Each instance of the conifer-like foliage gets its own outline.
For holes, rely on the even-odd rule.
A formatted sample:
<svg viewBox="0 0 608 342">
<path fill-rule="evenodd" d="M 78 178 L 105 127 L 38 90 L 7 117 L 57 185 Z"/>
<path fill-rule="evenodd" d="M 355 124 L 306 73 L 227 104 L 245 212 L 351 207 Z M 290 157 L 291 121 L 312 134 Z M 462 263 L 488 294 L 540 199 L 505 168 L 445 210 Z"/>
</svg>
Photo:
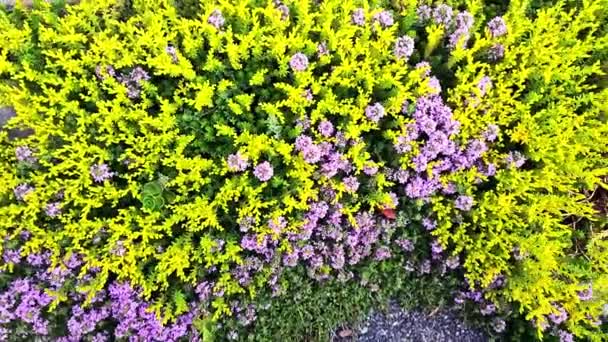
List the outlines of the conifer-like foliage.
<svg viewBox="0 0 608 342">
<path fill-rule="evenodd" d="M 448 279 L 442 288 L 457 306 L 472 307 L 500 335 L 515 316 L 527 320 L 538 338 L 552 334 L 565 341 L 574 336 L 599 341 L 608 337 L 600 328 L 608 299 L 608 236 L 607 229 L 608 125 L 606 80 L 608 49 L 608 1 L 600 0 L 541 2 L 525 0 L 497 2 L 477 0 L 438 2 L 425 1 L 293 0 L 147 1 L 85 0 L 75 4 L 36 2 L 33 7 L 0 8 L 0 237 L 0 340 L 46 336 L 71 340 L 210 340 L 217 324 L 235 316 L 240 323 L 225 337 L 239 338 L 256 329 L 256 314 L 269 298 L 294 298 L 291 289 L 318 282 L 309 298 L 316 298 L 326 283 L 344 282 L 356 293 L 355 284 L 385 289 L 416 278 Z"/>
</svg>

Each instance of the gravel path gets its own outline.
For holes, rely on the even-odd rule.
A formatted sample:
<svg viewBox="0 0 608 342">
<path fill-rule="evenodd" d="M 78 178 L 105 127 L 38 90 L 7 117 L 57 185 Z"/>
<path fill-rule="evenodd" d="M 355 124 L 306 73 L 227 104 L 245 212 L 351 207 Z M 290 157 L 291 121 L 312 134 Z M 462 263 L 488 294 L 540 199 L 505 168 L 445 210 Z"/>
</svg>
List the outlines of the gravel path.
<svg viewBox="0 0 608 342">
<path fill-rule="evenodd" d="M 353 330 L 339 330 L 334 341 L 385 342 L 481 342 L 489 341 L 488 337 L 481 332 L 467 326 L 453 314 L 440 311 L 431 316 L 417 311 L 407 311 L 396 305 L 391 305 L 387 312 L 374 312 Z"/>
</svg>

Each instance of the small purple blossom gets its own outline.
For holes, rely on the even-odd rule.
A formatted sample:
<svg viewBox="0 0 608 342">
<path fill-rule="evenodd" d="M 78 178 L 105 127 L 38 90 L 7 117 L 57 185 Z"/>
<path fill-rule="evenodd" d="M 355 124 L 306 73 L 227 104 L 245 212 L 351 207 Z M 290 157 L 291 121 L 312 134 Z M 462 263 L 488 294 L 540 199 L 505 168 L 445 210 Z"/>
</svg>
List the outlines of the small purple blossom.
<svg viewBox="0 0 608 342">
<path fill-rule="evenodd" d="M 386 28 L 391 26 L 394 24 L 394 20 L 392 14 L 388 11 L 384 10 L 374 15 L 373 18 L 374 21 L 379 23 L 382 26 Z"/>
<path fill-rule="evenodd" d="M 459 257 L 457 256 L 452 256 L 447 259 L 445 263 L 448 268 L 451 269 L 456 269 L 460 264 Z"/>
<path fill-rule="evenodd" d="M 379 103 L 377 102 L 372 105 L 368 105 L 365 110 L 366 117 L 372 121 L 377 123 L 381 118 L 385 116 L 385 111 L 384 107 Z"/>
<path fill-rule="evenodd" d="M 492 322 L 491 324 L 494 330 L 498 333 L 499 333 L 503 332 L 506 328 L 506 323 L 504 320 L 504 319 L 496 317 Z"/>
<path fill-rule="evenodd" d="M 562 330 L 559 330 L 559 334 L 558 332 L 560 342 L 574 342 L 574 336 L 570 333 L 566 331 Z"/>
<path fill-rule="evenodd" d="M 428 231 L 434 230 L 435 229 L 437 225 L 435 221 L 433 219 L 426 217 L 422 219 L 422 226 Z"/>
<path fill-rule="evenodd" d="M 219 29 L 224 25 L 225 21 L 221 11 L 218 9 L 214 9 L 208 19 L 208 23 L 215 27 L 217 29 Z"/>
<path fill-rule="evenodd" d="M 174 46 L 170 45 L 169 45 L 165 48 L 165 52 L 171 57 L 172 61 L 172 63 L 177 64 L 178 62 L 177 50 Z"/>
<path fill-rule="evenodd" d="M 435 23 L 439 25 L 443 25 L 447 27 L 449 27 L 451 24 L 453 13 L 453 9 L 449 6 L 445 4 L 441 4 L 434 9 L 432 14 L 432 18 Z"/>
<path fill-rule="evenodd" d="M 395 56 L 399 59 L 404 59 L 408 58 L 413 54 L 414 50 L 414 39 L 408 36 L 402 36 L 397 39 L 394 48 L 394 52 Z"/>
<path fill-rule="evenodd" d="M 14 194 L 18 201 L 24 201 L 26 196 L 31 193 L 34 189 L 33 187 L 27 184 L 19 184 L 14 190 Z"/>
<path fill-rule="evenodd" d="M 565 309 L 561 307 L 556 307 L 557 313 L 550 313 L 549 318 L 555 325 L 559 325 L 567 320 L 569 316 Z"/>
<path fill-rule="evenodd" d="M 347 191 L 353 193 L 357 191 L 359 187 L 359 182 L 356 177 L 352 176 L 351 176 L 343 179 L 343 183 Z"/>
<path fill-rule="evenodd" d="M 280 3 L 277 7 L 277 8 L 281 14 L 281 20 L 285 21 L 289 19 L 290 13 L 289 7 L 282 3 Z"/>
<path fill-rule="evenodd" d="M 435 93 L 440 93 L 442 89 L 439 80 L 434 76 L 433 76 L 429 78 L 428 84 L 431 89 L 434 90 Z"/>
<path fill-rule="evenodd" d="M 426 77 L 430 76 L 431 72 L 431 65 L 426 61 L 421 61 L 415 65 L 415 68 L 419 70 L 423 70 L 422 77 Z"/>
<path fill-rule="evenodd" d="M 363 171 L 366 175 L 371 176 L 375 175 L 378 171 L 378 167 L 374 165 L 366 165 L 363 167 Z"/>
<path fill-rule="evenodd" d="M 15 154 L 18 161 L 23 163 L 32 164 L 36 163 L 37 159 L 34 155 L 33 151 L 27 146 L 20 146 L 15 149 Z"/>
<path fill-rule="evenodd" d="M 46 215 L 52 218 L 58 216 L 60 213 L 61 215 L 61 204 L 58 202 L 51 202 L 53 203 L 48 203 L 45 207 L 45 211 Z"/>
<path fill-rule="evenodd" d="M 593 297 L 593 292 L 592 285 L 588 285 L 588 287 L 587 288 L 583 290 L 578 292 L 578 296 L 581 301 L 588 301 L 592 299 Z"/>
<path fill-rule="evenodd" d="M 418 7 L 416 13 L 418 17 L 418 18 L 421 22 L 425 22 L 431 19 L 432 9 L 427 5 L 422 5 Z"/>
<path fill-rule="evenodd" d="M 273 176 L 274 172 L 272 167 L 270 163 L 266 161 L 257 165 L 254 170 L 254 174 L 260 181 L 265 182 L 269 180 Z"/>
<path fill-rule="evenodd" d="M 491 124 L 489 125 L 488 125 L 486 130 L 483 135 L 486 140 L 489 141 L 495 141 L 498 136 L 499 131 L 499 127 L 497 125 Z"/>
<path fill-rule="evenodd" d="M 351 17 L 352 21 L 355 25 L 362 26 L 366 25 L 365 24 L 365 14 L 364 9 L 361 8 L 357 8 L 353 13 Z"/>
<path fill-rule="evenodd" d="M 478 82 L 477 86 L 482 96 L 484 95 L 492 88 L 493 84 L 490 78 L 491 77 L 485 76 Z"/>
<path fill-rule="evenodd" d="M 502 44 L 498 43 L 492 46 L 488 51 L 488 57 L 489 61 L 494 62 L 496 62 L 504 58 L 505 50 L 504 46 Z"/>
<path fill-rule="evenodd" d="M 374 258 L 375 260 L 380 261 L 388 259 L 391 257 L 391 253 L 389 248 L 384 246 L 382 247 L 380 247 L 376 252 Z"/>
<path fill-rule="evenodd" d="M 526 159 L 521 152 L 517 151 L 512 151 L 511 153 L 510 151 L 506 158 L 506 163 L 509 167 L 513 167 L 518 168 L 522 167 L 526 161 Z"/>
<path fill-rule="evenodd" d="M 326 120 L 324 120 L 319 123 L 318 128 L 319 132 L 325 137 L 330 137 L 334 133 L 334 129 L 333 125 L 330 121 Z"/>
<path fill-rule="evenodd" d="M 407 252 L 411 252 L 414 251 L 415 247 L 412 241 L 408 239 L 400 239 L 395 241 L 395 243 L 405 251 Z"/>
<path fill-rule="evenodd" d="M 437 241 L 433 241 L 431 244 L 431 248 L 432 254 L 437 255 L 443 253 L 443 248 L 441 244 Z"/>
<path fill-rule="evenodd" d="M 456 208 L 459 209 L 463 211 L 468 211 L 472 209 L 474 202 L 472 197 L 464 195 L 462 195 L 457 197 L 454 203 Z"/>
<path fill-rule="evenodd" d="M 309 102 L 313 100 L 313 94 L 311 90 L 309 89 L 307 89 L 303 92 L 302 96 Z"/>
<path fill-rule="evenodd" d="M 98 164 L 90 167 L 90 174 L 94 180 L 96 182 L 100 183 L 105 181 L 113 177 L 115 172 L 111 172 L 109 166 L 106 164 Z"/>
<path fill-rule="evenodd" d="M 494 18 L 488 22 L 487 26 L 492 36 L 495 38 L 505 35 L 507 32 L 507 27 L 505 22 L 503 18 L 501 17 L 496 17 Z"/>
<path fill-rule="evenodd" d="M 325 56 L 329 54 L 329 50 L 326 42 L 322 42 L 317 45 L 317 53 L 319 57 Z"/>
<path fill-rule="evenodd" d="M 249 164 L 247 158 L 247 157 L 241 155 L 239 151 L 237 153 L 229 155 L 227 159 L 228 168 L 232 171 L 243 171 L 247 168 Z"/>
<path fill-rule="evenodd" d="M 309 64 L 307 56 L 302 53 L 296 53 L 291 58 L 289 63 L 292 70 L 297 71 L 305 71 Z"/>
</svg>

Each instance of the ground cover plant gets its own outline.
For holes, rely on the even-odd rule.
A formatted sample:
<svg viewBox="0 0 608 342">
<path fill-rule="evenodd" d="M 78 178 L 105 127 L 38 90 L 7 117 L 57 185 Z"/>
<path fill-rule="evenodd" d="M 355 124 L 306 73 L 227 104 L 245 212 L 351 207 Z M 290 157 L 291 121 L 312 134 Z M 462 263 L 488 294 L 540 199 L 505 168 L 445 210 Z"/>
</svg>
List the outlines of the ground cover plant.
<svg viewBox="0 0 608 342">
<path fill-rule="evenodd" d="M 341 322 L 359 319 L 372 307 L 394 299 L 408 305 L 457 309 L 496 338 L 513 339 L 606 340 L 608 272 L 607 204 L 608 146 L 607 102 L 608 1 L 446 1 L 193 1 L 99 0 L 72 4 L 36 2 L 31 9 L 20 5 L 0 10 L 0 104 L 3 108 L 0 135 L 0 253 L 0 340 L 18 341 L 38 338 L 63 341 L 322 340 Z"/>
</svg>

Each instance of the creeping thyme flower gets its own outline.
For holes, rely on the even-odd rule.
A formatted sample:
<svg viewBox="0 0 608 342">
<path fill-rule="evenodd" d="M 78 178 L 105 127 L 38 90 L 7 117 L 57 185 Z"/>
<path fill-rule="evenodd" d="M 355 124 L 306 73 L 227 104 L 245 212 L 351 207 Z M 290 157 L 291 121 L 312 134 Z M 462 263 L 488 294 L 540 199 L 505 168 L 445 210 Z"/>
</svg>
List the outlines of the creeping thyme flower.
<svg viewBox="0 0 608 342">
<path fill-rule="evenodd" d="M 90 174 L 94 180 L 96 182 L 100 183 L 113 177 L 115 172 L 111 172 L 110 169 L 107 164 L 98 164 L 90 167 Z"/>
<path fill-rule="evenodd" d="M 570 333 L 566 331 L 560 329 L 558 334 L 559 336 L 559 342 L 574 342 L 574 336 Z"/>
<path fill-rule="evenodd" d="M 431 89 L 434 90 L 435 93 L 440 93 L 442 89 L 439 80 L 434 76 L 433 76 L 429 78 L 428 84 Z"/>
<path fill-rule="evenodd" d="M 434 9 L 432 14 L 432 18 L 435 23 L 439 25 L 443 25 L 448 28 L 451 24 L 453 13 L 453 11 L 451 7 L 445 4 L 441 4 Z"/>
<path fill-rule="evenodd" d="M 503 318 L 495 317 L 491 324 L 494 330 L 498 333 L 499 333 L 503 332 L 506 328 L 506 322 L 502 319 Z"/>
<path fill-rule="evenodd" d="M 343 183 L 347 191 L 353 193 L 357 191 L 359 187 L 359 183 L 356 177 L 352 176 L 351 176 L 343 179 Z"/>
<path fill-rule="evenodd" d="M 394 20 L 392 14 L 388 11 L 384 10 L 384 11 L 378 13 L 374 15 L 373 19 L 374 21 L 379 23 L 382 27 L 389 27 L 393 25 L 394 24 Z"/>
<path fill-rule="evenodd" d="M 509 167 L 512 167 L 519 168 L 525 164 L 526 159 L 523 155 L 523 154 L 518 151 L 511 151 L 513 152 L 509 152 L 508 156 L 506 158 L 506 162 Z"/>
<path fill-rule="evenodd" d="M 334 133 L 334 129 L 333 125 L 330 121 L 326 120 L 324 120 L 319 123 L 318 128 L 319 132 L 325 137 L 330 137 Z"/>
<path fill-rule="evenodd" d="M 365 24 L 365 13 L 363 9 L 361 8 L 357 8 L 353 13 L 351 18 L 353 23 L 356 25 L 360 26 L 364 26 Z"/>
<path fill-rule="evenodd" d="M 281 20 L 285 21 L 289 19 L 290 12 L 289 7 L 288 8 L 285 4 L 278 0 L 273 0 L 273 2 L 277 9 L 281 14 Z"/>
<path fill-rule="evenodd" d="M 489 49 L 488 53 L 488 57 L 489 61 L 494 62 L 496 62 L 504 58 L 505 49 L 503 45 L 499 43 L 496 44 L 495 44 Z"/>
<path fill-rule="evenodd" d="M 556 308 L 557 312 L 558 313 L 550 313 L 549 318 L 555 325 L 559 325 L 567 320 L 569 316 L 567 312 L 563 307 L 559 306 Z"/>
<path fill-rule="evenodd" d="M 317 45 L 317 53 L 319 57 L 321 57 L 329 54 L 329 50 L 326 42 L 322 42 Z"/>
<path fill-rule="evenodd" d="M 507 33 L 507 29 L 506 24 L 503 18 L 501 17 L 496 17 L 494 18 L 488 22 L 487 26 L 492 36 L 495 38 L 505 35 Z"/>
<path fill-rule="evenodd" d="M 489 76 L 484 76 L 479 82 L 477 86 L 482 96 L 484 95 L 492 88 L 493 84 Z"/>
<path fill-rule="evenodd" d="M 589 284 L 587 288 L 583 290 L 578 292 L 578 296 L 581 301 L 588 301 L 592 299 L 593 297 L 593 290 L 591 284 L 590 286 Z"/>
<path fill-rule="evenodd" d="M 227 160 L 228 168 L 232 171 L 243 171 L 249 166 L 248 161 L 246 157 L 241 155 L 239 151 L 237 153 L 229 155 Z"/>
<path fill-rule="evenodd" d="M 59 215 L 61 212 L 61 207 L 59 202 L 51 202 L 53 203 L 48 203 L 45 208 L 45 212 L 47 216 L 51 217 L 55 217 Z"/>
<path fill-rule="evenodd" d="M 172 62 L 175 64 L 179 62 L 178 61 L 177 51 L 175 47 L 171 45 L 169 45 L 165 48 L 165 52 L 172 58 Z"/>
<path fill-rule="evenodd" d="M 372 121 L 377 123 L 381 118 L 385 116 L 385 110 L 381 103 L 375 103 L 372 105 L 368 105 L 365 110 L 366 117 Z"/>
<path fill-rule="evenodd" d="M 15 149 L 15 154 L 18 161 L 23 163 L 32 164 L 36 163 L 37 159 L 34 155 L 32 150 L 29 147 L 25 146 L 20 146 Z"/>
<path fill-rule="evenodd" d="M 14 194 L 17 199 L 17 200 L 24 201 L 25 197 L 29 194 L 34 190 L 34 188 L 27 184 L 19 184 L 14 190 Z"/>
<path fill-rule="evenodd" d="M 454 203 L 456 208 L 464 211 L 468 211 L 472 209 L 474 203 L 473 198 L 469 196 L 462 195 L 457 197 Z"/>
<path fill-rule="evenodd" d="M 459 257 L 457 256 L 452 256 L 446 260 L 445 265 L 450 269 L 457 269 L 460 264 Z"/>
<path fill-rule="evenodd" d="M 484 138 L 488 141 L 495 141 L 498 136 L 499 132 L 499 128 L 497 125 L 491 124 L 489 124 L 484 134 Z"/>
<path fill-rule="evenodd" d="M 422 5 L 420 6 L 419 6 L 416 12 L 418 17 L 419 21 L 424 22 L 425 22 L 431 19 L 432 8 L 427 5 Z"/>
<path fill-rule="evenodd" d="M 430 76 L 431 71 L 431 67 L 429 63 L 425 61 L 421 61 L 415 65 L 415 68 L 419 70 L 423 70 L 422 77 L 426 77 Z"/>
<path fill-rule="evenodd" d="M 400 59 L 404 59 L 408 58 L 413 54 L 414 48 L 414 39 L 408 36 L 402 36 L 397 38 L 394 49 L 394 53 L 396 57 Z"/>
<path fill-rule="evenodd" d="M 219 9 L 215 9 L 211 14 L 208 19 L 208 23 L 215 27 L 216 29 L 220 29 L 224 24 L 225 20 L 220 10 Z"/>
<path fill-rule="evenodd" d="M 260 181 L 265 182 L 269 180 L 273 177 L 274 172 L 272 167 L 270 163 L 266 161 L 257 165 L 254 170 L 254 174 Z"/>
<path fill-rule="evenodd" d="M 467 31 L 469 31 L 472 27 L 474 22 L 474 18 L 470 13 L 466 11 L 462 11 L 457 14 L 456 19 L 456 25 L 459 29 L 463 29 Z"/>
<path fill-rule="evenodd" d="M 309 64 L 307 56 L 302 53 L 296 53 L 291 58 L 289 63 L 292 70 L 297 71 L 305 71 Z"/>
</svg>

